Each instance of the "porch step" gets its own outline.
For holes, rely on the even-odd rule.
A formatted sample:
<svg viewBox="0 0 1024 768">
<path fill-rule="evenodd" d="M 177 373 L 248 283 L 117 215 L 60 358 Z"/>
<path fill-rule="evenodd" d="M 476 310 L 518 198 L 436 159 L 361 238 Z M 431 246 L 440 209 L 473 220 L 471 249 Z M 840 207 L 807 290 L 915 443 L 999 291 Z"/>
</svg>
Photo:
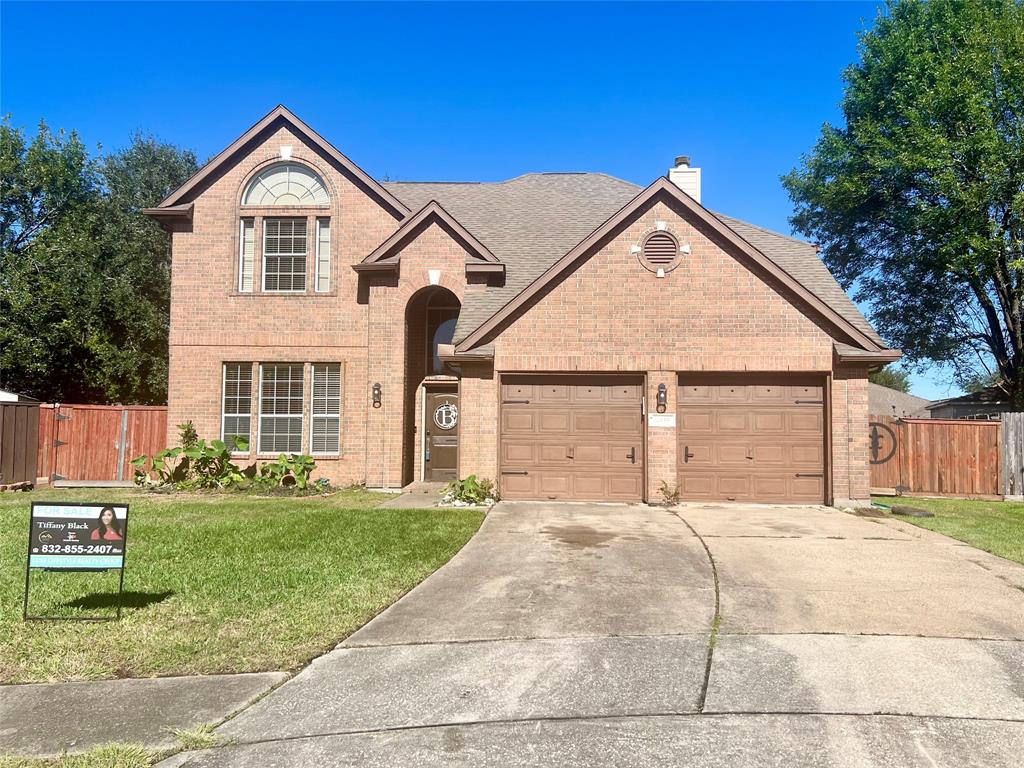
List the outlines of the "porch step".
<svg viewBox="0 0 1024 768">
<path fill-rule="evenodd" d="M 438 496 L 447 484 L 443 482 L 429 482 L 421 481 L 412 483 L 402 488 L 402 492 L 408 494 L 418 494 Z"/>
</svg>

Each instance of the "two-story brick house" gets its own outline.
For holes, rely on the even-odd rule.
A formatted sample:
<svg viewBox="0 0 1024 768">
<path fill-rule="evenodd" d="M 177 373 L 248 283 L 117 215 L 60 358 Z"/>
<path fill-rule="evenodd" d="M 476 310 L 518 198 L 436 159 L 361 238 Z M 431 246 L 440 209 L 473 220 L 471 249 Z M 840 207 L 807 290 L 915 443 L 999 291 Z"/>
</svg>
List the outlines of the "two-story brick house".
<svg viewBox="0 0 1024 768">
<path fill-rule="evenodd" d="M 597 173 L 531 173 L 500 183 L 377 182 L 284 107 L 277 107 L 149 213 L 172 232 L 169 423 L 192 419 L 203 437 L 249 438 L 249 460 L 300 451 L 314 454 L 322 474 L 335 482 L 390 488 L 472 474 L 496 478 L 506 499 L 659 500 L 661 483 L 679 488 L 683 499 L 837 503 L 868 497 L 867 376 L 870 368 L 896 359 L 828 272 L 810 245 L 710 211 L 700 204 L 700 172 L 684 159 L 646 188 Z"/>
</svg>

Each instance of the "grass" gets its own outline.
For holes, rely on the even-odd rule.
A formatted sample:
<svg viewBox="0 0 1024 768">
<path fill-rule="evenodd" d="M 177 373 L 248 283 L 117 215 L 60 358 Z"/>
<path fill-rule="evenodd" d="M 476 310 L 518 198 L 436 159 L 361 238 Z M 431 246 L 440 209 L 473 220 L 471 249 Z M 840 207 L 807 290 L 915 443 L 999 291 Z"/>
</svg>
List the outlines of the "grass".
<svg viewBox="0 0 1024 768">
<path fill-rule="evenodd" d="M 472 510 L 398 510 L 373 508 L 385 497 L 364 491 L 344 491 L 329 497 L 262 498 L 191 494 L 157 495 L 129 489 L 74 489 L 0 494 L 0 595 L 0 683 L 78 680 L 293 669 L 325 652 L 448 560 L 476 532 L 483 514 Z M 124 609 L 121 622 L 22 622 L 22 609 L 30 501 L 55 499 L 130 503 Z M 30 613 L 68 617 L 113 612 L 118 573 L 64 573 L 33 570 Z"/>
<path fill-rule="evenodd" d="M 901 504 L 927 509 L 936 515 L 932 518 L 900 517 L 905 521 L 964 542 L 983 550 L 1020 563 L 1024 563 L 1024 503 L 993 501 L 904 497 L 896 500 L 877 496 L 876 501 L 886 505 Z"/>
<path fill-rule="evenodd" d="M 149 768 L 165 757 L 164 753 L 151 752 L 140 746 L 129 744 L 109 744 L 99 746 L 82 753 L 67 754 L 57 758 L 38 758 L 0 757 L 0 768 Z"/>
<path fill-rule="evenodd" d="M 109 744 L 99 746 L 82 753 L 67 754 L 57 758 L 36 758 L 0 757 L 0 768 L 150 768 L 163 758 L 164 754 L 151 752 L 140 746 L 129 744 Z"/>
</svg>

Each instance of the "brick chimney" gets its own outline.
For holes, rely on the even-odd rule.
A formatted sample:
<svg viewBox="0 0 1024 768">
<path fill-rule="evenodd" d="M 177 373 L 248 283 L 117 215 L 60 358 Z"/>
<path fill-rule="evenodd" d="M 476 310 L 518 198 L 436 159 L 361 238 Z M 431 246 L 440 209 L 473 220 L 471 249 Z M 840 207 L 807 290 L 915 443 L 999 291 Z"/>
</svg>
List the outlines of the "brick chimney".
<svg viewBox="0 0 1024 768">
<path fill-rule="evenodd" d="M 690 156 L 676 156 L 674 167 L 669 170 L 668 175 L 669 180 L 699 203 L 701 199 L 701 169 L 690 166 Z"/>
</svg>

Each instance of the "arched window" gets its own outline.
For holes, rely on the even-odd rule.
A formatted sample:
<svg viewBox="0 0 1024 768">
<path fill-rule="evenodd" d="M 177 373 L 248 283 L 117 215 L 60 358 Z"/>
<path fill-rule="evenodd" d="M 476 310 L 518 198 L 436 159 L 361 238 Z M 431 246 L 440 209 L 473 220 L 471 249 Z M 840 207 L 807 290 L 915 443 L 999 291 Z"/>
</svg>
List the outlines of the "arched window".
<svg viewBox="0 0 1024 768">
<path fill-rule="evenodd" d="M 286 162 L 273 165 L 260 172 L 250 183 L 243 197 L 243 205 L 275 206 L 279 205 L 284 206 L 326 205 L 330 203 L 330 197 L 323 181 L 319 175 L 304 165 Z"/>
<path fill-rule="evenodd" d="M 330 205 L 331 200 L 324 180 L 315 170 L 298 162 L 286 161 L 272 164 L 258 173 L 246 186 L 242 199 L 237 289 L 244 294 L 258 288 L 265 292 L 305 293 L 310 283 L 316 293 L 330 292 L 331 284 L 331 213 L 321 209 Z M 290 207 L 281 211 L 246 210 L 246 205 L 263 208 Z"/>
</svg>

